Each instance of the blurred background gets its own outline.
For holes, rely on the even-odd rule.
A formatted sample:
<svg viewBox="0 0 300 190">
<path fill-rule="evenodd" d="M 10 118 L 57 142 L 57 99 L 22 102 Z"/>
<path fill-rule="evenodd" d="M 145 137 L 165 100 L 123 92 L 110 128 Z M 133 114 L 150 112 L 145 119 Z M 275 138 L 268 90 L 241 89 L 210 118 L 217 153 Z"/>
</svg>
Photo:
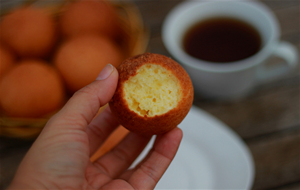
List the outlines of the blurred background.
<svg viewBox="0 0 300 190">
<path fill-rule="evenodd" d="M 209 100 L 197 95 L 194 100 L 194 105 L 207 112 L 224 122 L 238 134 L 248 146 L 252 154 L 255 164 L 255 177 L 252 189 L 300 189 L 300 88 L 300 71 L 298 66 L 295 70 L 282 78 L 270 82 L 266 82 L 257 86 L 251 94 L 242 99 L 230 101 L 225 101 Z M 134 18 L 129 18 L 130 23 L 134 19 L 134 29 L 141 38 L 124 37 L 130 41 L 135 41 L 129 46 L 137 48 L 126 55 L 127 56 L 147 51 L 162 54 L 171 57 L 171 56 L 164 46 L 161 35 L 161 30 L 165 16 L 182 0 L 135 0 L 129 1 L 125 0 L 121 3 L 129 4 L 134 7 L 129 12 L 135 10 Z M 4 124 L 11 123 L 6 117 L 1 116 L 0 159 L 1 168 L 0 175 L 0 188 L 5 189 L 9 184 L 20 162 L 30 147 L 39 131 L 30 136 L 20 136 L 19 134 L 25 134 L 27 130 L 19 130 L 17 136 L 4 134 L 3 133 Z M 287 41 L 296 46 L 299 54 L 300 44 L 300 0 L 264 0 L 262 2 L 270 8 L 274 13 L 279 21 L 281 28 L 281 40 Z M 13 0 L 1 0 L 1 14 L 3 19 L 4 4 L 8 8 Z M 281 60 L 273 59 L 270 64 L 275 64 Z M 134 32 L 130 31 L 127 35 L 133 35 Z M 21 1 L 13 1 L 16 3 Z M 142 24 L 138 22 L 142 20 Z"/>
</svg>

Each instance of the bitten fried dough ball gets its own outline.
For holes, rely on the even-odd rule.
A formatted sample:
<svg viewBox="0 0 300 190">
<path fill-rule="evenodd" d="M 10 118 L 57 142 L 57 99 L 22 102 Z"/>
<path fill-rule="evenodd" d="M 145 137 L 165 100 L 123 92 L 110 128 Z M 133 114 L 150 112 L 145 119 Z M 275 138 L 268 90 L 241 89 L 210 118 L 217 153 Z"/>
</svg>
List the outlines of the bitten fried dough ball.
<svg viewBox="0 0 300 190">
<path fill-rule="evenodd" d="M 118 21 L 117 16 L 114 9 L 107 3 L 100 0 L 96 1 L 86 0 L 83 0 L 72 3 L 66 7 L 60 19 L 60 26 L 62 34 L 67 37 L 73 37 L 77 35 L 85 34 L 98 33 L 104 35 L 109 36 L 113 38 L 117 36 L 119 30 L 118 25 Z"/>
<path fill-rule="evenodd" d="M 0 48 L 0 78 L 1 78 L 14 66 L 16 59 L 15 55 L 10 51 L 8 49 L 1 45 Z"/>
<path fill-rule="evenodd" d="M 3 79 L 1 83 L 1 104 L 6 114 L 13 117 L 31 117 L 29 118 L 39 117 L 50 113 L 55 111 L 61 107 L 63 103 L 65 98 L 65 94 L 63 84 L 59 75 L 57 71 L 53 67 L 46 63 L 42 61 L 38 60 L 24 60 L 16 65 Z"/>
<path fill-rule="evenodd" d="M 109 103 L 111 110 L 117 117 L 121 125 L 122 125 L 131 131 L 144 135 L 162 134 L 176 127 L 185 117 L 189 111 L 192 105 L 194 93 L 192 83 L 190 77 L 182 67 L 178 63 L 167 57 L 159 54 L 146 53 L 125 60 L 118 68 L 119 78 L 117 89 L 112 99 Z"/>
<path fill-rule="evenodd" d="M 68 88 L 71 92 L 75 92 L 95 80 L 97 76 L 100 72 L 106 65 L 110 63 L 116 67 L 120 64 L 123 58 L 121 51 L 109 40 L 103 37 L 91 35 L 81 36 L 73 38 L 66 42 L 59 48 L 57 52 L 54 60 L 55 64 L 62 76 Z"/>
<path fill-rule="evenodd" d="M 56 31 L 54 22 L 51 16 L 47 14 L 44 10 L 40 8 L 30 7 L 23 7 L 13 11 L 5 16 L 3 18 L 1 25 L 1 38 L 3 42 L 15 51 L 19 55 L 23 57 L 43 57 L 47 56 L 52 49 L 56 41 Z"/>
</svg>

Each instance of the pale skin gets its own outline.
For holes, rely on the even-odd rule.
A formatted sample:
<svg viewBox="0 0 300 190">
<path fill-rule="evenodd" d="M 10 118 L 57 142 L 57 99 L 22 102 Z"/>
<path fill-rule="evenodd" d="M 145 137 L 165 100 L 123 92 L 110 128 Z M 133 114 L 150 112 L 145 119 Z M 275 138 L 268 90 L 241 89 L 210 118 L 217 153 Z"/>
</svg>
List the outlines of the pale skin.
<svg viewBox="0 0 300 190">
<path fill-rule="evenodd" d="M 76 190 L 87 189 L 153 189 L 166 170 L 173 159 L 178 149 L 182 136 L 182 132 L 178 127 L 165 134 L 157 136 L 156 140 L 152 148 L 144 160 L 134 168 L 129 170 L 128 168 L 141 152 L 147 144 L 151 137 L 146 137 L 130 132 L 116 147 L 93 163 L 89 159 L 101 145 L 112 131 L 120 125 L 107 107 L 101 114 L 96 116 L 99 108 L 108 103 L 115 91 L 118 79 L 118 73 L 116 69 L 110 65 L 107 65 L 98 76 L 97 80 L 75 93 L 74 95 L 58 113 L 51 118 L 38 138 L 28 152 L 21 163 L 11 184 L 8 189 L 72 189 Z"/>
</svg>

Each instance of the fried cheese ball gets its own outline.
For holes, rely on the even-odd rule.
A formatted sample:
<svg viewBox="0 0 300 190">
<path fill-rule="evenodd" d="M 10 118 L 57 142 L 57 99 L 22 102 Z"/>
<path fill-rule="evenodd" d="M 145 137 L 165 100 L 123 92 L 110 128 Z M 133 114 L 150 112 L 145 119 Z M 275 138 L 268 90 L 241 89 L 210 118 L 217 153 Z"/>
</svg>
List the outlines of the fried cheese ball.
<svg viewBox="0 0 300 190">
<path fill-rule="evenodd" d="M 3 109 L 8 116 L 14 117 L 35 118 L 43 116 L 51 113 L 55 111 L 60 108 L 63 104 L 65 100 L 65 92 L 64 88 L 63 83 L 56 69 L 45 62 L 40 60 L 23 60 L 16 65 L 8 74 L 4 76 L 1 82 L 1 104 Z"/>
<path fill-rule="evenodd" d="M 59 21 L 60 30 L 64 36 L 69 38 L 72 37 L 85 34 L 99 34 L 111 37 L 111 38 L 115 38 L 118 36 L 120 28 L 119 27 L 118 19 L 117 15 L 115 11 L 109 4 L 105 2 L 100 0 L 96 1 L 86 0 L 81 0 L 67 5 L 60 18 Z"/>
<path fill-rule="evenodd" d="M 54 21 L 50 14 L 47 14 L 43 9 L 34 7 L 21 7 L 4 16 L 1 25 L 1 40 L 8 46 L 18 54 L 19 56 L 28 58 L 37 57 L 47 57 L 51 52 L 55 44 L 57 39 L 57 35 Z"/>
<path fill-rule="evenodd" d="M 107 38 L 94 35 L 83 35 L 85 36 L 80 36 L 70 39 L 61 45 L 58 50 L 55 56 L 54 61 L 55 65 L 58 69 L 62 76 L 68 89 L 72 93 L 80 89 L 95 80 L 100 72 L 106 65 L 110 63 L 116 67 L 122 62 L 123 57 L 122 53 L 118 47 L 116 46 Z"/>
<path fill-rule="evenodd" d="M 110 108 L 112 112 L 118 119 L 121 124 L 129 130 L 144 135 L 161 134 L 171 130 L 177 126 L 185 117 L 189 111 L 192 105 L 194 94 L 192 83 L 190 77 L 182 67 L 175 61 L 163 55 L 149 53 L 145 53 L 125 60 L 118 68 L 119 78 L 117 89 L 112 99 L 109 103 Z"/>
</svg>

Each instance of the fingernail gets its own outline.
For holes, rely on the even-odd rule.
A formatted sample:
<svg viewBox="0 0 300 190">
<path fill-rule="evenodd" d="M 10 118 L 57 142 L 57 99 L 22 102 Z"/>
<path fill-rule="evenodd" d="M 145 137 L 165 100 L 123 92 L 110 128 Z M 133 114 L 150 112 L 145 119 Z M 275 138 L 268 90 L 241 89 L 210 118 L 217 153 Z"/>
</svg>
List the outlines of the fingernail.
<svg viewBox="0 0 300 190">
<path fill-rule="evenodd" d="M 107 64 L 102 70 L 97 77 L 96 80 L 104 80 L 109 77 L 113 70 L 113 66 L 111 64 Z"/>
</svg>

